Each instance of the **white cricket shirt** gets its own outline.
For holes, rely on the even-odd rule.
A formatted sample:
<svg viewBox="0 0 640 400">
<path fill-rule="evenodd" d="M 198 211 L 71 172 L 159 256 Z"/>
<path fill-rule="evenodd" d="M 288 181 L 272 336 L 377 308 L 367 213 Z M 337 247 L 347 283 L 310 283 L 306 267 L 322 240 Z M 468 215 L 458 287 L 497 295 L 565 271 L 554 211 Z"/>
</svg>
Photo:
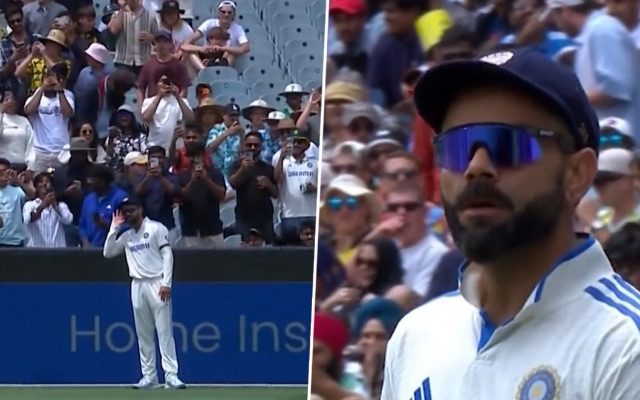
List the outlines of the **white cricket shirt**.
<svg viewBox="0 0 640 400">
<path fill-rule="evenodd" d="M 312 217 L 316 215 L 317 194 L 315 191 L 310 193 L 303 191 L 307 184 L 311 182 L 318 188 L 318 160 L 314 158 L 309 158 L 305 152 L 305 156 L 299 163 L 291 156 L 287 157 L 283 162 L 283 170 L 284 178 L 280 188 L 280 199 L 283 218 Z"/>
<path fill-rule="evenodd" d="M 145 218 L 140 228 L 137 232 L 132 228 L 117 236 L 118 230 L 110 229 L 103 251 L 104 256 L 109 258 L 121 254 L 124 249 L 129 270 L 129 275 L 134 279 L 152 279 L 161 277 L 163 286 L 171 287 L 173 267 L 173 257 L 171 256 L 170 263 L 164 260 L 161 250 L 165 248 L 171 250 L 170 246 L 168 229 L 161 223 Z"/>
<path fill-rule="evenodd" d="M 640 399 L 640 293 L 615 274 L 600 245 L 589 237 L 575 249 L 566 254 L 536 286 L 520 312 L 510 321 L 496 328 L 485 322 L 484 313 L 468 301 L 475 302 L 473 277 L 464 272 L 461 282 L 462 294 L 458 291 L 439 297 L 409 313 L 399 324 L 388 344 L 382 400 L 629 400 Z"/>
</svg>

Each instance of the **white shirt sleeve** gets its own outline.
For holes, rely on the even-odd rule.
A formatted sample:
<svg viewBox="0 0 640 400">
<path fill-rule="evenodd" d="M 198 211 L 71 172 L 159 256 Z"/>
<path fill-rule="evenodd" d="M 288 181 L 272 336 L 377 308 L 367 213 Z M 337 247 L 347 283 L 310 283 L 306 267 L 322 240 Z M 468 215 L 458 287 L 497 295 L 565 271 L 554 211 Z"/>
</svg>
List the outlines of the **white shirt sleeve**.
<svg viewBox="0 0 640 400">
<path fill-rule="evenodd" d="M 205 21 L 199 26 L 197 30 L 204 36 L 206 35 L 207 31 L 216 26 L 217 26 L 215 18 L 212 18 Z"/>
<path fill-rule="evenodd" d="M 237 26 L 237 39 L 239 44 L 242 45 L 246 43 L 248 43 L 248 39 L 246 35 L 245 30 L 239 25 L 235 25 L 236 28 Z"/>
<path fill-rule="evenodd" d="M 75 111 L 75 97 L 73 93 L 73 92 L 70 91 L 65 89 L 64 92 L 66 98 L 69 104 L 74 111 Z"/>
<path fill-rule="evenodd" d="M 107 236 L 103 250 L 103 256 L 106 258 L 112 258 L 122 254 L 125 248 L 125 241 L 124 237 L 127 233 L 124 233 L 118 237 L 118 229 L 111 227 Z"/>
<path fill-rule="evenodd" d="M 73 215 L 70 211 L 67 205 L 63 202 L 59 202 L 58 205 L 58 213 L 60 216 L 60 222 L 64 225 L 68 225 L 72 223 L 73 221 Z"/>
<path fill-rule="evenodd" d="M 37 207 L 36 200 L 32 200 L 34 201 L 27 201 L 23 207 L 23 218 L 24 224 L 27 224 L 31 222 L 31 214 Z"/>
<path fill-rule="evenodd" d="M 162 286 L 168 287 L 172 287 L 173 265 L 174 259 L 169 240 L 169 233 L 167 228 L 163 224 L 158 224 L 158 228 L 155 233 L 155 243 L 159 251 L 162 253 L 163 265 Z"/>
</svg>

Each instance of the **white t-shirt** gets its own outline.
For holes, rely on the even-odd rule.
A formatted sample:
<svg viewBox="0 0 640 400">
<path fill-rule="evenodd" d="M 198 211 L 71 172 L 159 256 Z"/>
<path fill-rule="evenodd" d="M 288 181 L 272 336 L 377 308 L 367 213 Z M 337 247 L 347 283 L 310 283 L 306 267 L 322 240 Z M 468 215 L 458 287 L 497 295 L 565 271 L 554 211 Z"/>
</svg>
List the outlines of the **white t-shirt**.
<svg viewBox="0 0 640 400">
<path fill-rule="evenodd" d="M 311 142 L 310 141 L 310 146 L 305 152 L 305 157 L 311 158 L 316 160 L 319 159 L 319 150 L 318 146 Z M 281 152 L 281 150 L 278 150 L 274 155 L 272 158 L 272 166 L 276 166 L 279 160 Z"/>
<path fill-rule="evenodd" d="M 162 97 L 153 118 L 149 131 L 149 146 L 162 146 L 168 153 L 174 133 L 178 122 L 183 118 L 183 115 L 178 102 L 174 95 Z M 142 112 L 144 113 L 154 100 L 154 98 L 147 98 L 143 101 Z M 183 100 L 188 106 L 188 101 L 184 99 Z"/>
<path fill-rule="evenodd" d="M 58 95 L 52 98 L 49 98 L 43 95 L 37 113 L 29 116 L 34 132 L 34 148 L 42 152 L 49 153 L 59 153 L 65 145 L 69 143 L 70 135 L 68 128 L 69 124 L 69 118 L 65 118 L 62 114 L 60 103 Z M 75 111 L 74 94 L 70 91 L 65 89 L 64 92 L 66 98 L 72 109 Z M 33 96 L 28 98 L 25 104 L 29 104 L 34 97 Z"/>
<path fill-rule="evenodd" d="M 159 24 L 159 29 L 169 32 L 171 35 L 173 40 L 175 51 L 178 51 L 183 43 L 184 43 L 193 35 L 193 30 L 186 22 L 182 22 L 178 28 L 172 30 L 168 27 Z"/>
<path fill-rule="evenodd" d="M 284 176 L 282 184 L 280 187 L 280 199 L 282 214 L 282 218 L 290 218 L 315 216 L 316 212 L 317 195 L 316 192 L 308 193 L 304 193 L 303 190 L 307 183 L 312 182 L 317 188 L 318 184 L 318 160 L 314 158 L 310 158 L 306 156 L 299 163 L 291 156 L 283 161 L 283 170 Z"/>
<path fill-rule="evenodd" d="M 162 285 L 171 288 L 173 267 L 173 260 L 169 263 L 165 263 L 162 254 L 161 250 L 166 247 L 170 249 L 168 229 L 161 223 L 145 218 L 138 232 L 133 229 L 129 229 L 117 237 L 117 230 L 111 229 L 107 237 L 104 248 L 103 253 L 105 257 L 112 257 L 118 255 L 124 250 L 129 270 L 129 275 L 135 279 L 147 279 L 162 278 Z"/>
<path fill-rule="evenodd" d="M 402 265 L 404 272 L 403 283 L 423 298 L 430 286 L 433 275 L 443 255 L 448 252 L 448 248 L 432 234 L 429 234 L 417 243 L 409 247 L 400 248 L 402 260 Z"/>
<path fill-rule="evenodd" d="M 558 263 L 536 286 L 522 308 L 514 318 L 498 327 L 493 327 L 479 308 L 479 294 L 471 273 L 463 274 L 462 290 L 446 294 L 414 310 L 401 320 L 387 346 L 384 382 L 381 400 L 412 399 L 481 400 L 544 399 L 625 400 L 640 399 L 640 386 L 637 381 L 640 374 L 640 293 L 615 274 L 602 248 L 593 238 L 589 238 L 561 258 Z"/>
<path fill-rule="evenodd" d="M 33 130 L 31 124 L 27 118 L 17 115 L 4 114 L 0 113 L 0 157 L 8 159 L 11 163 L 22 163 L 26 164 L 34 158 L 32 153 L 33 147 Z"/>
<path fill-rule="evenodd" d="M 238 47 L 243 44 L 248 42 L 248 39 L 242 26 L 234 22 L 232 22 L 230 27 L 227 31 L 230 36 L 228 43 L 229 46 L 234 47 Z M 203 41 L 206 36 L 207 32 L 211 29 L 219 26 L 219 19 L 215 18 L 212 18 L 205 21 L 198 27 L 198 31 L 203 34 Z"/>
</svg>

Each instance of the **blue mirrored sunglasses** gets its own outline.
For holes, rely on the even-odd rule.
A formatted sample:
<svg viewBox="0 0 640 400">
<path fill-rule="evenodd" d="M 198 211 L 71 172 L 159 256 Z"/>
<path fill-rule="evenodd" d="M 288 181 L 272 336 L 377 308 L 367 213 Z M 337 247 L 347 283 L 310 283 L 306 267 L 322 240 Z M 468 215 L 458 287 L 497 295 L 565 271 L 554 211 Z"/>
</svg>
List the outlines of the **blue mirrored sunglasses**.
<svg viewBox="0 0 640 400">
<path fill-rule="evenodd" d="M 623 143 L 624 138 L 622 134 L 618 133 L 601 133 L 600 138 L 600 146 L 613 145 L 619 145 Z"/>
<path fill-rule="evenodd" d="M 436 155 L 436 161 L 439 167 L 456 172 L 461 173 L 466 171 L 475 151 L 480 147 L 485 148 L 489 155 L 494 166 L 500 168 L 508 168 L 519 167 L 531 164 L 539 160 L 543 154 L 538 138 L 556 138 L 556 134 L 552 131 L 521 126 L 491 123 L 483 123 L 481 124 L 472 124 L 455 127 L 440 134 L 434 140 Z"/>
<path fill-rule="evenodd" d="M 332 210 L 339 210 L 345 207 L 352 210 L 357 208 L 359 204 L 359 201 L 357 197 L 350 196 L 345 198 L 339 197 L 332 197 L 328 198 L 326 203 L 328 207 Z"/>
</svg>

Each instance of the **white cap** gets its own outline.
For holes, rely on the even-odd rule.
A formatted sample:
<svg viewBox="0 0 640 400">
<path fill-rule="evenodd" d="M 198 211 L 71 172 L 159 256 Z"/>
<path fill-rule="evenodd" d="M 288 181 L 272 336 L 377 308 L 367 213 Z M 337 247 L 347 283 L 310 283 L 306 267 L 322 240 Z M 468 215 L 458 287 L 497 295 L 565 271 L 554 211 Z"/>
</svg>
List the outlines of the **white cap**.
<svg viewBox="0 0 640 400">
<path fill-rule="evenodd" d="M 601 132 L 616 131 L 626 136 L 633 138 L 633 134 L 630 123 L 623 119 L 615 117 L 610 117 L 600 120 L 599 123 Z"/>
<path fill-rule="evenodd" d="M 598 159 L 598 172 L 609 172 L 624 175 L 631 175 L 631 162 L 633 158 L 633 152 L 620 148 L 611 148 L 601 152 Z"/>
<path fill-rule="evenodd" d="M 339 191 L 349 196 L 358 197 L 368 195 L 372 193 L 370 189 L 368 189 L 365 183 L 358 177 L 354 175 L 350 174 L 340 174 L 331 180 L 331 181 L 326 189 L 326 192 L 333 190 Z"/>
<path fill-rule="evenodd" d="M 279 111 L 273 111 L 269 113 L 266 119 L 269 120 L 279 121 L 282 120 L 287 119 L 286 115 L 283 112 Z"/>
<path fill-rule="evenodd" d="M 542 21 L 546 20 L 552 10 L 565 7 L 573 7 L 581 5 L 588 2 L 584 0 L 546 0 L 546 7 L 544 11 L 540 15 L 538 20 Z"/>
<path fill-rule="evenodd" d="M 366 145 L 360 142 L 353 140 L 349 140 L 344 142 L 343 142 L 334 147 L 332 151 L 326 153 L 330 153 L 331 157 L 332 158 L 341 153 L 345 148 L 349 148 L 353 154 L 359 155 L 366 149 Z"/>
<path fill-rule="evenodd" d="M 137 163 L 142 164 L 146 164 L 148 160 L 146 155 L 145 155 L 140 152 L 136 151 L 133 151 L 128 153 L 125 157 L 122 163 L 126 166 L 130 166 Z"/>
</svg>

